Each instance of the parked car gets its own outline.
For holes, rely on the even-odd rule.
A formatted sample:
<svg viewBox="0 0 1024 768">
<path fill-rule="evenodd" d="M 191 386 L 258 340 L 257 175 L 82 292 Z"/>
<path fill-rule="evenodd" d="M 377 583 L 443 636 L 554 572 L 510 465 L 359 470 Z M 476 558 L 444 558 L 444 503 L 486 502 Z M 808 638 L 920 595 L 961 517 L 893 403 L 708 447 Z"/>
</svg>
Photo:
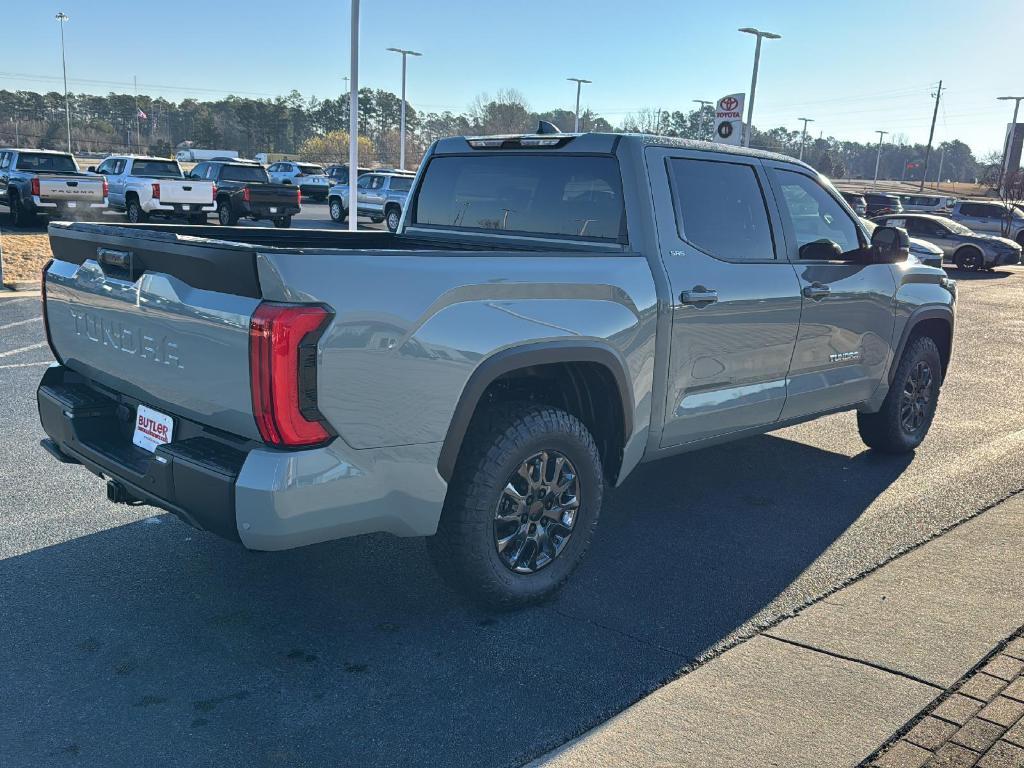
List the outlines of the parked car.
<svg viewBox="0 0 1024 768">
<path fill-rule="evenodd" d="M 867 204 L 864 196 L 860 193 L 840 191 L 841 195 L 851 207 L 858 216 L 862 217 L 867 215 Z"/>
<path fill-rule="evenodd" d="M 943 216 L 924 214 L 901 214 L 876 218 L 878 224 L 905 228 L 910 236 L 924 240 L 942 249 L 946 261 L 954 263 L 958 268 L 968 271 L 974 271 L 1016 264 L 1020 261 L 1022 249 L 1016 242 L 1002 237 L 974 232 L 956 221 Z"/>
<path fill-rule="evenodd" d="M 1007 237 L 1024 246 L 1024 212 L 1014 206 L 991 200 L 960 200 L 953 208 L 949 218 L 980 234 L 989 234 Z"/>
<path fill-rule="evenodd" d="M 180 162 L 198 162 L 206 160 L 238 159 L 239 155 L 238 151 L 233 150 L 215 149 L 184 149 L 176 152 L 176 159 Z"/>
<path fill-rule="evenodd" d="M 349 179 L 348 164 L 334 164 L 326 167 L 325 172 L 331 185 L 342 184 L 347 184 Z M 373 169 L 365 167 L 359 167 L 357 170 L 357 178 L 373 171 Z"/>
<path fill-rule="evenodd" d="M 957 201 L 954 197 L 940 195 L 918 194 L 901 194 L 899 196 L 905 212 L 948 213 L 952 210 Z"/>
<path fill-rule="evenodd" d="M 326 200 L 330 186 L 329 180 L 322 166 L 312 164 L 293 162 L 278 162 L 269 166 L 267 170 L 271 181 L 278 183 L 296 185 L 301 189 L 303 196 L 320 201 Z"/>
<path fill-rule="evenodd" d="M 218 221 L 223 226 L 235 226 L 240 218 L 256 220 L 271 220 L 277 228 L 291 227 L 292 216 L 301 210 L 301 190 L 294 185 L 275 184 L 270 182 L 266 169 L 252 161 L 209 161 L 198 164 L 189 174 L 190 179 L 212 181 L 216 186 L 216 198 Z"/>
<path fill-rule="evenodd" d="M 894 213 L 903 213 L 903 208 L 902 203 L 899 197 L 893 194 L 888 194 L 868 192 L 864 194 L 867 208 L 866 215 L 870 217 Z"/>
<path fill-rule="evenodd" d="M 359 177 L 357 182 L 358 206 L 361 214 L 369 217 L 375 222 L 386 221 L 390 232 L 397 232 L 401 217 L 414 177 L 407 174 L 383 173 L 374 172 Z M 340 184 L 332 187 L 328 200 L 331 219 L 337 222 L 346 221 L 348 213 L 348 184 Z"/>
<path fill-rule="evenodd" d="M 547 598 L 567 580 L 596 533 L 605 485 L 620 485 L 638 464 L 845 410 L 856 411 L 861 438 L 875 450 L 904 454 L 921 444 L 932 421 L 952 348 L 956 285 L 940 270 L 907 262 L 907 232 L 880 225 L 870 239 L 833 187 L 810 167 L 788 156 L 629 134 L 537 135 L 440 139 L 428 151 L 398 232 L 224 230 L 222 240 L 135 228 L 61 222 L 49 228 L 54 260 L 44 273 L 44 315 L 56 360 L 44 373 L 36 398 L 49 452 L 107 478 L 108 499 L 161 506 L 190 523 L 259 550 L 282 550 L 367 532 L 428 537 L 431 556 L 452 583 L 490 605 L 517 606 Z M 187 281 L 190 291 L 167 293 L 165 277 Z M 81 268 L 94 258 L 111 271 Z"/>
<path fill-rule="evenodd" d="M 919 238 L 910 237 L 909 244 L 909 260 L 914 262 L 941 269 L 943 267 L 944 251 L 939 247 Z M 866 229 L 870 236 L 878 226 L 877 222 L 861 217 L 861 223 Z M 899 226 L 894 223 L 890 226 Z"/>
<path fill-rule="evenodd" d="M 154 157 L 124 155 L 107 157 L 96 167 L 90 167 L 89 171 L 104 176 L 109 186 L 109 208 L 124 212 L 131 223 L 145 222 L 151 215 L 173 218 L 184 217 L 192 224 L 206 223 L 208 213 L 216 211 L 216 187 L 212 181 L 186 178 L 177 161 Z"/>
<path fill-rule="evenodd" d="M 33 225 L 38 215 L 71 219 L 81 213 L 99 213 L 108 206 L 108 186 L 106 180 L 94 177 L 80 171 L 72 154 L 45 150 L 7 148 L 0 150 L 0 204 L 8 208 L 12 225 L 20 227 Z"/>
</svg>

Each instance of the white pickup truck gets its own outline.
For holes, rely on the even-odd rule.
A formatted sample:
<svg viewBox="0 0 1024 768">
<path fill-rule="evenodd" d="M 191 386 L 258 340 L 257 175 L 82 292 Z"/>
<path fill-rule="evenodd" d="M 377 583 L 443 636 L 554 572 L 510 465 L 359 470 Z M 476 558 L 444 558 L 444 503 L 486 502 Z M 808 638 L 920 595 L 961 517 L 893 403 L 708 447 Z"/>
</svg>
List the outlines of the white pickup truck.
<svg viewBox="0 0 1024 768">
<path fill-rule="evenodd" d="M 189 223 L 198 224 L 206 223 L 207 215 L 217 210 L 215 184 L 211 181 L 186 178 L 177 161 L 164 158 L 124 155 L 107 157 L 100 165 L 88 170 L 106 177 L 109 188 L 109 207 L 126 213 L 128 220 L 133 223 L 146 222 L 151 215 L 158 216 L 187 218 Z"/>
</svg>

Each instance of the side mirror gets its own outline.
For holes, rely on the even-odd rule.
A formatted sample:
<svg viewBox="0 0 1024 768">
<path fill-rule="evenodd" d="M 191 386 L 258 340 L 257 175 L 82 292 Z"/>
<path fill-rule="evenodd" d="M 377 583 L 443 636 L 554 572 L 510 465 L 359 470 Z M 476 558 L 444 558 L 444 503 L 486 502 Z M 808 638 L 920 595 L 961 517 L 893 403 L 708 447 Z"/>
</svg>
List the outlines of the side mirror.
<svg viewBox="0 0 1024 768">
<path fill-rule="evenodd" d="M 798 252 L 800 260 L 837 260 L 842 258 L 843 252 L 842 247 L 838 244 L 830 240 L 822 239 L 807 243 L 800 247 Z"/>
<path fill-rule="evenodd" d="M 87 170 L 91 173 L 96 173 L 97 169 L 96 166 L 89 166 Z"/>
<path fill-rule="evenodd" d="M 871 239 L 871 248 L 875 263 L 899 263 L 907 261 L 909 257 L 909 235 L 905 229 L 889 226 L 879 226 L 873 231 Z"/>
</svg>

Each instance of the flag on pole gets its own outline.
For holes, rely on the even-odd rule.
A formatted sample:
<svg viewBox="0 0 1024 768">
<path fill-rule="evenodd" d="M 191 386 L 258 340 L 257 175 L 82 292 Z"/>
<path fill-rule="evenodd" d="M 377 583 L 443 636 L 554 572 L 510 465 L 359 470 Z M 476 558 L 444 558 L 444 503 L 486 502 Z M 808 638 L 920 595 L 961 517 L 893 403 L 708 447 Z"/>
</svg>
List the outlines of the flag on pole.
<svg viewBox="0 0 1024 768">
<path fill-rule="evenodd" d="M 138 112 L 137 117 L 141 119 L 148 119 L 147 115 L 140 109 L 142 108 L 137 108 Z"/>
</svg>

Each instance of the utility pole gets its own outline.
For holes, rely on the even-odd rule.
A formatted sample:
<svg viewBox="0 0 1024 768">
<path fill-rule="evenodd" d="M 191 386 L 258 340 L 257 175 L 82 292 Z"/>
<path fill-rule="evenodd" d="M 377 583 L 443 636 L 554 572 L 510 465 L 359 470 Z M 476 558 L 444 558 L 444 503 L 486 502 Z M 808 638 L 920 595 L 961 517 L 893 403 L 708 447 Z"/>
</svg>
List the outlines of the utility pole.
<svg viewBox="0 0 1024 768">
<path fill-rule="evenodd" d="M 809 122 L 813 122 L 815 119 L 803 118 L 797 118 L 803 122 L 803 128 L 800 147 L 799 158 L 801 161 L 803 158 L 806 138 L 807 132 L 807 126 Z"/>
<path fill-rule="evenodd" d="M 886 131 L 876 130 L 875 132 L 879 134 L 879 139 L 876 157 L 876 163 L 874 177 L 874 184 L 877 185 L 880 157 L 883 139 L 888 132 Z"/>
<path fill-rule="evenodd" d="M 71 140 L 70 111 L 67 82 L 66 63 L 64 36 L 64 24 L 70 20 L 68 16 L 62 12 L 58 12 L 54 18 L 59 21 L 60 28 L 61 48 L 64 90 L 65 108 L 66 114 L 67 140 L 68 152 L 72 153 Z"/>
<path fill-rule="evenodd" d="M 757 39 L 756 41 L 755 54 L 747 112 L 747 127 L 744 132 L 743 145 L 749 148 L 750 136 L 752 129 L 752 119 L 757 80 L 760 54 L 762 38 L 773 39 L 780 39 L 781 35 L 769 32 L 765 32 L 751 27 L 741 28 L 737 31 L 755 35 Z"/>
<path fill-rule="evenodd" d="M 935 125 L 937 118 L 937 113 L 943 87 L 941 79 L 938 84 L 937 92 L 935 94 L 935 102 L 928 143 L 926 148 L 926 152 L 923 171 L 919 189 L 919 191 L 923 191 L 925 182 L 927 176 L 929 160 L 934 133 Z"/>
<path fill-rule="evenodd" d="M 566 80 L 577 83 L 576 103 L 575 110 L 574 133 L 579 133 L 580 127 L 580 102 L 581 88 L 582 84 L 592 84 L 591 80 L 580 78 L 571 77 Z"/>
<path fill-rule="evenodd" d="M 397 48 L 389 48 L 386 50 L 401 54 L 402 58 L 401 112 L 400 123 L 400 170 L 405 170 L 405 160 L 406 154 L 405 150 L 406 136 L 406 64 L 408 55 L 421 56 L 422 54 L 418 52 L 410 50 Z"/>
<path fill-rule="evenodd" d="M 1001 190 L 1003 179 L 1006 174 L 1007 168 L 1009 161 L 1010 150 L 1016 133 L 1016 127 L 1020 103 L 1024 98 L 1021 96 L 1000 96 L 996 100 L 1014 100 L 1015 104 L 1011 126 L 1008 138 L 1004 140 L 1004 150 L 997 187 Z"/>
<path fill-rule="evenodd" d="M 350 69 L 351 79 L 350 83 L 349 122 L 349 167 L 348 172 L 349 190 L 348 213 L 348 231 L 353 232 L 357 231 L 358 203 L 357 197 L 358 163 L 358 54 L 359 32 L 359 0 L 351 0 L 350 41 Z"/>
<path fill-rule="evenodd" d="M 693 102 L 700 104 L 699 110 L 703 115 L 704 108 L 708 106 L 712 105 L 716 102 L 706 100 L 694 99 Z M 709 138 L 711 137 L 712 126 L 702 126 L 708 129 L 707 133 Z"/>
</svg>

